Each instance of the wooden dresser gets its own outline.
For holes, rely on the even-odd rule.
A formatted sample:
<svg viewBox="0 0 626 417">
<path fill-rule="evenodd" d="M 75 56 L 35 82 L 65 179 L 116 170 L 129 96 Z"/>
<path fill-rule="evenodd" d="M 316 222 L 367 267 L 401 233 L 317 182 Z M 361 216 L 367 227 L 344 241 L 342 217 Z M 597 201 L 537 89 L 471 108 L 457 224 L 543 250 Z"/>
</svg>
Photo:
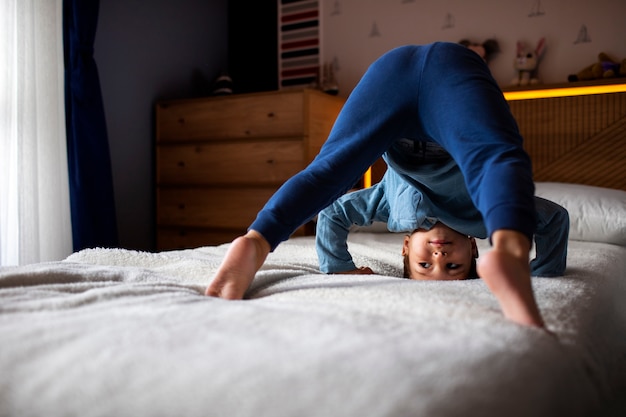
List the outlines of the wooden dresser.
<svg viewBox="0 0 626 417">
<path fill-rule="evenodd" d="M 325 140 L 345 99 L 306 89 L 159 102 L 156 107 L 156 198 L 157 250 L 194 247 L 224 243 L 244 233 L 264 204 L 283 182 L 305 167 L 317 154 Z"/>
</svg>

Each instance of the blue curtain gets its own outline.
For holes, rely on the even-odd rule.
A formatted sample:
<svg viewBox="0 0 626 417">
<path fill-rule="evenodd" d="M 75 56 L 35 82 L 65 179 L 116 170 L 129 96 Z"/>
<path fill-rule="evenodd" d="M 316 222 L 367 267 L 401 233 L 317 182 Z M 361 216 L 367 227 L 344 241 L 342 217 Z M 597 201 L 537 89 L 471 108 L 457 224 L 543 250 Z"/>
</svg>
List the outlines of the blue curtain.
<svg viewBox="0 0 626 417">
<path fill-rule="evenodd" d="M 73 245 L 75 251 L 90 247 L 117 247 L 118 241 L 110 156 L 104 109 L 97 68 L 93 55 L 93 48 L 98 18 L 99 0 L 64 0 L 63 7 L 66 120 Z"/>
</svg>

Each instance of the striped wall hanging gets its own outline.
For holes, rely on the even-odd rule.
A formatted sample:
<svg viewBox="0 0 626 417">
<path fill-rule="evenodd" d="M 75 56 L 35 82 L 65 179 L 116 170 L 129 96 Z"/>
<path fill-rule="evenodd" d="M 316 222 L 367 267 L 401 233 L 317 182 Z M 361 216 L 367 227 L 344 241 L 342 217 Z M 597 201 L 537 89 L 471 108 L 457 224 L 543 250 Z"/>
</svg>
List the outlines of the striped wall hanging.
<svg viewBox="0 0 626 417">
<path fill-rule="evenodd" d="M 278 0 L 278 53 L 279 89 L 299 87 L 300 88 L 313 86 L 317 84 L 320 70 L 320 11 L 319 0 Z"/>
</svg>

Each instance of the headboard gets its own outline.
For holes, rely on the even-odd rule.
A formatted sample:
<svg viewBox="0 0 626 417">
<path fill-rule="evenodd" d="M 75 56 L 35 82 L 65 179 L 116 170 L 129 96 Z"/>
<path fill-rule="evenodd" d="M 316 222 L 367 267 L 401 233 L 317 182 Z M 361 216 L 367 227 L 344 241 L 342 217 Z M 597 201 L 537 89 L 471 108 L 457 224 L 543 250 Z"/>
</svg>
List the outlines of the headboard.
<svg viewBox="0 0 626 417">
<path fill-rule="evenodd" d="M 524 145 L 532 160 L 535 181 L 575 183 L 626 190 L 626 84 L 597 83 L 579 85 L 574 83 L 538 88 L 534 90 L 508 90 L 504 92 L 524 139 Z"/>
<path fill-rule="evenodd" d="M 535 182 L 557 182 L 581 184 L 626 190 L 626 83 L 621 83 L 597 81 L 588 83 L 571 83 L 556 85 L 535 86 L 532 90 L 525 88 L 506 89 L 504 93 L 524 139 L 524 147 L 532 159 Z M 387 167 L 381 159 L 375 163 L 365 177 L 364 184 L 375 183 L 381 179 Z"/>
</svg>

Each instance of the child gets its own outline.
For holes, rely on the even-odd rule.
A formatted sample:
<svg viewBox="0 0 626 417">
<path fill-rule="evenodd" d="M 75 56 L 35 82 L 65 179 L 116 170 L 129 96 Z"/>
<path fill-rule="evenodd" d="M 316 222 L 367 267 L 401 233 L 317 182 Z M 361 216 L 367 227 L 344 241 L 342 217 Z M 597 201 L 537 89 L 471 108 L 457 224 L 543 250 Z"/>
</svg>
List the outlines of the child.
<svg viewBox="0 0 626 417">
<path fill-rule="evenodd" d="M 376 221 L 385 223 L 391 232 L 409 232 L 402 247 L 406 278 L 436 280 L 477 278 L 475 259 L 478 253 L 474 237 L 486 238 L 486 230 L 480 214 L 474 206 L 469 195 L 463 186 L 461 172 L 444 150 L 434 145 L 416 152 L 413 145 L 404 148 L 404 156 L 410 156 L 415 164 L 411 178 L 413 183 L 406 182 L 395 170 L 388 170 L 380 182 L 369 188 L 353 192 L 342 196 L 318 215 L 316 237 L 316 244 L 321 270 L 326 273 L 374 273 L 367 267 L 356 268 L 348 251 L 347 238 L 352 226 L 367 226 Z M 569 226 L 569 215 L 563 207 L 542 198 L 534 197 L 538 221 L 535 234 L 536 258 L 530 263 L 532 275 L 546 277 L 561 276 L 565 272 Z M 455 184 L 462 184 L 458 187 L 449 189 Z"/>
<path fill-rule="evenodd" d="M 455 202 L 457 194 L 468 193 L 482 220 L 493 249 L 482 256 L 477 271 L 498 300 L 505 316 L 520 324 L 544 327 L 543 320 L 536 304 L 530 281 L 529 253 L 537 222 L 530 160 L 522 147 L 522 139 L 502 93 L 485 63 L 476 53 L 461 45 L 450 43 L 434 43 L 429 45 L 399 47 L 385 54 L 370 66 L 347 100 L 319 154 L 309 166 L 283 184 L 262 209 L 246 234 L 234 240 L 206 293 L 228 299 L 241 299 L 269 253 L 297 229 L 346 192 L 381 155 L 385 154 L 389 168 L 410 184 L 412 170 L 419 169 L 428 177 L 427 172 L 403 152 L 406 137 L 423 149 L 434 146 L 450 155 L 451 162 L 441 165 L 436 177 L 442 181 L 447 167 L 458 166 L 463 181 L 451 183 L 435 195 L 434 204 L 444 207 Z M 441 222 L 458 230 L 448 218 L 440 218 Z"/>
</svg>

